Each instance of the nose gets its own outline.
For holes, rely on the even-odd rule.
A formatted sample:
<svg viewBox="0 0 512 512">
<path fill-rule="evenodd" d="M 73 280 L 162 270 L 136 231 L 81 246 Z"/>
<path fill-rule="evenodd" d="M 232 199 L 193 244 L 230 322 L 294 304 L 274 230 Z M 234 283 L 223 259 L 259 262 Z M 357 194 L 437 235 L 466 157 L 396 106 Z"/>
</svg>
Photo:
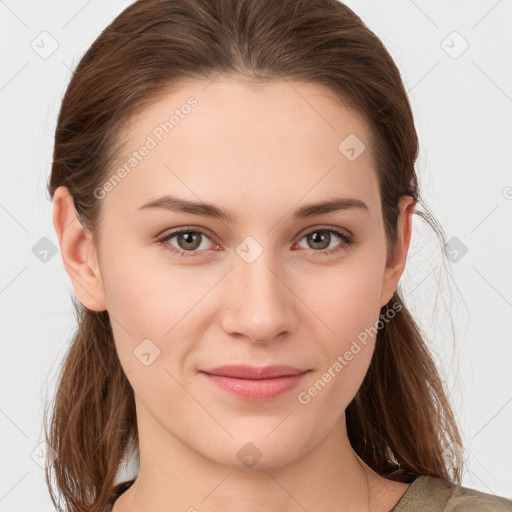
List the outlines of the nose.
<svg viewBox="0 0 512 512">
<path fill-rule="evenodd" d="M 224 284 L 225 288 L 225 308 L 222 319 L 223 329 L 229 334 L 247 338 L 251 341 L 257 343 L 265 343 L 294 332 L 298 321 L 296 305 L 300 302 L 292 292 L 293 288 L 288 282 L 294 277 L 272 258 L 270 250 L 265 250 L 255 261 L 249 263 L 237 255 L 234 257 L 233 267 Z"/>
</svg>

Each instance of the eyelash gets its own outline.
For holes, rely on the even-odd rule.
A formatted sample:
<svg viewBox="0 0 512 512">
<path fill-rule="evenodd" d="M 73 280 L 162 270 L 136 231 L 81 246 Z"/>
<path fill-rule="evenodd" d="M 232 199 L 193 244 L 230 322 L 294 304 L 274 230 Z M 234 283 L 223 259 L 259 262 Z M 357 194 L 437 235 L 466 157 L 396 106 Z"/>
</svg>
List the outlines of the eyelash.
<svg viewBox="0 0 512 512">
<path fill-rule="evenodd" d="M 356 243 L 355 237 L 333 228 L 326 226 L 319 226 L 303 234 L 299 240 L 299 241 L 308 235 L 317 232 L 331 232 L 343 241 L 337 247 L 329 249 L 317 250 L 311 249 L 315 257 L 324 257 L 343 251 Z M 197 228 L 180 228 L 157 239 L 156 242 L 161 245 L 167 250 L 174 254 L 187 257 L 196 257 L 203 251 L 186 251 L 177 249 L 168 243 L 174 237 L 182 233 L 199 233 L 211 240 L 211 236 L 207 232 Z"/>
</svg>

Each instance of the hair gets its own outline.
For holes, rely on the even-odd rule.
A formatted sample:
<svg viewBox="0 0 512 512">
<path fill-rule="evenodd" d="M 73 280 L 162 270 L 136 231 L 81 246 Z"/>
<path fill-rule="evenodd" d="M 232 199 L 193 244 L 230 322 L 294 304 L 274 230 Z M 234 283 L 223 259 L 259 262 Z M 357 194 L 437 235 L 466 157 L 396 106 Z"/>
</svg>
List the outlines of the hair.
<svg viewBox="0 0 512 512">
<path fill-rule="evenodd" d="M 250 83 L 295 80 L 321 85 L 333 93 L 339 104 L 352 109 L 367 122 L 380 192 L 388 258 L 397 238 L 398 199 L 404 194 L 421 203 L 415 166 L 419 146 L 412 111 L 398 68 L 381 41 L 350 8 L 335 0 L 138 0 L 123 11 L 101 33 L 80 60 L 66 90 L 57 120 L 52 168 L 47 187 L 52 200 L 57 186 L 68 187 L 80 222 L 98 243 L 101 203 L 93 191 L 106 180 L 116 158 L 128 121 L 157 99 L 190 80 L 212 80 L 221 75 Z M 397 289 L 388 304 L 381 309 L 381 315 L 393 306 L 397 314 L 378 331 L 373 358 L 360 388 L 346 410 L 347 432 L 354 451 L 373 471 L 390 480 L 410 482 L 422 474 L 460 484 L 463 464 L 461 453 L 448 447 L 462 447 L 461 436 L 438 370 L 421 332 Z M 60 511 L 56 490 L 62 494 L 67 511 L 102 510 L 116 483 L 118 471 L 130 445 L 138 446 L 134 393 L 118 360 L 108 311 L 95 312 L 75 303 L 78 325 L 61 367 L 50 420 L 45 428 L 46 441 L 53 450 L 54 460 L 47 458 L 46 479 L 52 501 Z M 414 212 L 426 221 L 444 242 L 443 229 L 428 210 Z"/>
</svg>

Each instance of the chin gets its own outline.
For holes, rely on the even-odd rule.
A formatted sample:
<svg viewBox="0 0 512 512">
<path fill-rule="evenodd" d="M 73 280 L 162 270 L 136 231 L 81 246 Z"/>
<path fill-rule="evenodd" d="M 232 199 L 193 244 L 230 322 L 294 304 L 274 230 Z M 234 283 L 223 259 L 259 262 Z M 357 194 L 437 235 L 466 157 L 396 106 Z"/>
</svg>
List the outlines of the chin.
<svg viewBox="0 0 512 512">
<path fill-rule="evenodd" d="M 300 455 L 297 446 L 304 446 L 304 440 L 295 444 L 289 436 L 286 440 L 280 436 L 276 434 L 272 440 L 265 438 L 265 432 L 259 436 L 247 436 L 235 437 L 225 443 L 214 443 L 215 452 L 202 453 L 208 458 L 215 462 L 234 468 L 242 470 L 272 469 L 282 467 L 295 461 Z"/>
</svg>

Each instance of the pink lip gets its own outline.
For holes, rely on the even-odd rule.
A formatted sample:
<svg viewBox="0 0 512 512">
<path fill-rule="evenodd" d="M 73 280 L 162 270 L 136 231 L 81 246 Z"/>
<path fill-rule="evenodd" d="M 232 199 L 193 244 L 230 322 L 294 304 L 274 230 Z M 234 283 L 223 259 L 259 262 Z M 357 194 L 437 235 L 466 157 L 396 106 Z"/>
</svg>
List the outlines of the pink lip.
<svg viewBox="0 0 512 512">
<path fill-rule="evenodd" d="M 201 371 L 214 383 L 222 389 L 229 391 L 247 399 L 254 400 L 265 400 L 277 397 L 295 387 L 309 370 L 296 368 L 282 365 L 277 365 L 260 368 L 248 366 L 236 366 L 230 365 Z"/>
</svg>

